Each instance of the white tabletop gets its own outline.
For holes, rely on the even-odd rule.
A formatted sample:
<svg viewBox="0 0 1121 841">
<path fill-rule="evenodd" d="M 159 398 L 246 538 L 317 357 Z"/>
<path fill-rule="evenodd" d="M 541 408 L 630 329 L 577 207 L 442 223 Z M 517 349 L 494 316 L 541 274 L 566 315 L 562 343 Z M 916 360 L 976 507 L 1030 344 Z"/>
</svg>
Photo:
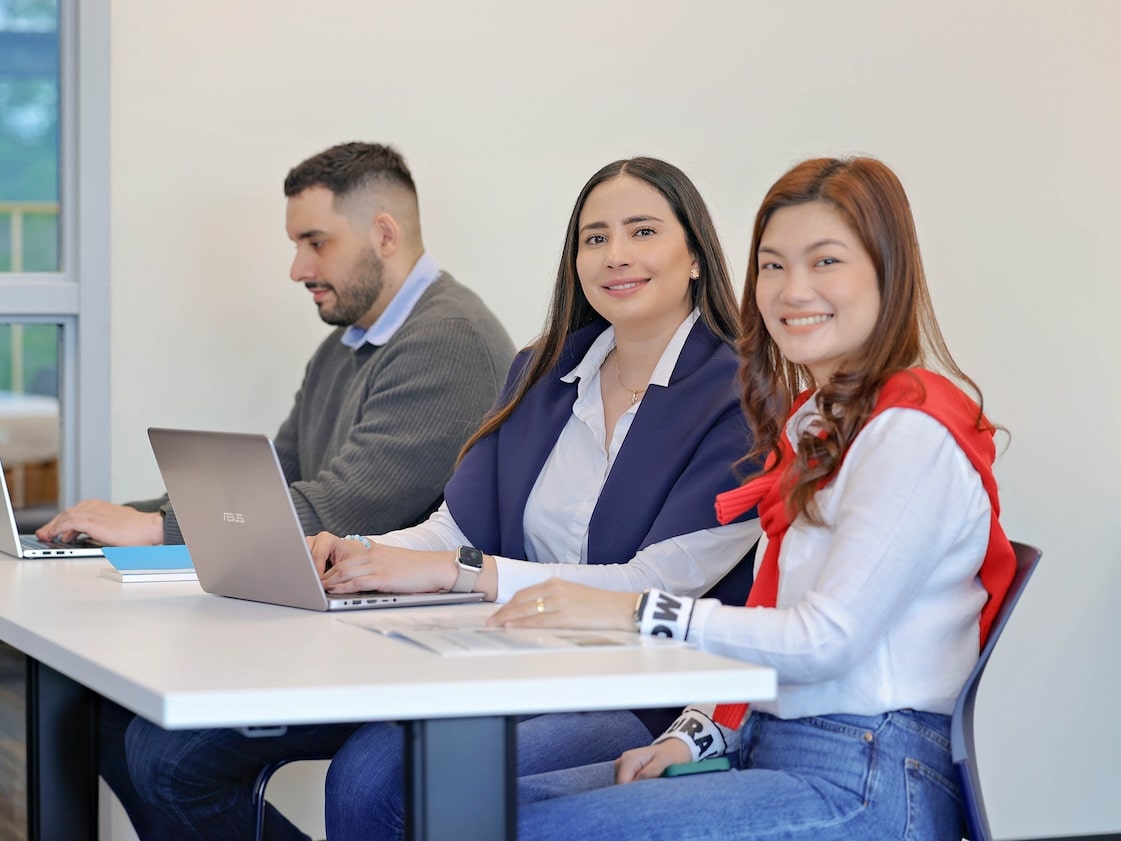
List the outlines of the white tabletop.
<svg viewBox="0 0 1121 841">
<path fill-rule="evenodd" d="M 195 582 L 122 584 L 99 576 L 104 559 L 29 561 L 0 556 L 0 639 L 58 671 L 167 728 L 178 728 L 484 716 L 553 711 L 675 706 L 694 701 L 749 701 L 775 697 L 774 671 L 683 647 L 447 657 L 356 627 L 335 615 L 209 596 Z M 449 611 L 490 612 L 493 604 L 420 608 L 446 618 Z"/>
</svg>

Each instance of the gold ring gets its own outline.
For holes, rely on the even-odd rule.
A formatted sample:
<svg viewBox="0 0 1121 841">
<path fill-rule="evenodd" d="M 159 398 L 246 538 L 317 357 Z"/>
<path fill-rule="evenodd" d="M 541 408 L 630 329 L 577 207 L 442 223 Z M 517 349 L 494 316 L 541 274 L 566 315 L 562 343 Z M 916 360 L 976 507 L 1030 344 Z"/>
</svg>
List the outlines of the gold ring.
<svg viewBox="0 0 1121 841">
<path fill-rule="evenodd" d="M 545 611 L 545 602 L 544 598 L 537 598 L 536 603 L 536 612 L 539 614 L 543 614 Z"/>
</svg>

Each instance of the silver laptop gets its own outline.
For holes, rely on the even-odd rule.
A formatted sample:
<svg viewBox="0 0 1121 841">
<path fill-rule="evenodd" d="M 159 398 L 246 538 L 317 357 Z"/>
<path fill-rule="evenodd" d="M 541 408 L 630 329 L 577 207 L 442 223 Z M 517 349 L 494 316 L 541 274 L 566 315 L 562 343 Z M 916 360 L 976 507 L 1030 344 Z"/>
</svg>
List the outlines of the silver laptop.
<svg viewBox="0 0 1121 841">
<path fill-rule="evenodd" d="M 324 592 L 272 441 L 263 435 L 155 428 L 148 429 L 150 442 L 200 583 L 205 592 L 223 596 L 322 611 L 439 604 L 480 601 L 482 593 L 425 593 L 417 594 L 359 593 L 334 596 Z"/>
<path fill-rule="evenodd" d="M 26 559 L 89 557 L 99 557 L 104 555 L 97 544 L 87 540 L 80 540 L 70 543 L 42 541 L 34 535 L 20 534 L 15 518 L 15 514 L 6 481 L 3 476 L 2 464 L 0 467 L 0 493 L 3 497 L 4 510 L 0 518 L 0 552 Z"/>
</svg>

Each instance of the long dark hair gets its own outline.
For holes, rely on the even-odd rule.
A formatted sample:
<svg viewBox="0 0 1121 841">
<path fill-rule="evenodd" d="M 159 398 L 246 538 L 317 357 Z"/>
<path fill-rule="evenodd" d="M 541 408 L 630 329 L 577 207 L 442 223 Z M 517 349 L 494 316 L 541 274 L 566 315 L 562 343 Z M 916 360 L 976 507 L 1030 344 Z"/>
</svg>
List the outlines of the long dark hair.
<svg viewBox="0 0 1121 841">
<path fill-rule="evenodd" d="M 818 487 L 838 470 L 845 453 L 867 419 L 886 380 L 895 373 L 917 366 L 933 367 L 970 388 L 979 406 L 983 405 L 980 389 L 956 364 L 939 329 L 927 286 L 911 209 L 901 182 L 892 170 L 877 159 L 858 157 L 843 159 L 822 158 L 800 162 L 770 188 L 756 216 L 741 310 L 744 333 L 739 345 L 744 406 L 755 437 L 751 458 L 779 452 L 778 441 L 795 397 L 804 389 L 816 387 L 820 422 L 800 437 L 788 499 L 792 513 L 803 513 L 813 522 L 819 522 L 811 503 Z M 759 268 L 758 250 L 764 230 L 777 209 L 821 200 L 835 210 L 858 238 L 875 266 L 881 303 L 878 319 L 865 345 L 824 383 L 816 383 L 808 367 L 787 361 L 766 329 L 755 297 Z"/>
<path fill-rule="evenodd" d="M 528 390 L 559 363 L 565 341 L 571 333 L 602 318 L 588 301 L 581 287 L 576 267 L 579 220 L 588 196 L 599 184 L 623 176 L 636 178 L 658 191 L 667 201 L 684 230 L 688 249 L 699 266 L 699 278 L 691 282 L 693 305 L 699 309 L 700 317 L 713 333 L 733 345 L 739 336 L 739 322 L 734 293 L 724 253 L 707 207 L 694 184 L 680 169 L 664 161 L 648 157 L 638 157 L 611 162 L 593 175 L 580 192 L 569 219 L 545 329 L 530 347 L 532 354 L 507 402 L 489 415 L 463 447 L 460 458 L 478 441 L 498 428 L 514 411 Z"/>
</svg>

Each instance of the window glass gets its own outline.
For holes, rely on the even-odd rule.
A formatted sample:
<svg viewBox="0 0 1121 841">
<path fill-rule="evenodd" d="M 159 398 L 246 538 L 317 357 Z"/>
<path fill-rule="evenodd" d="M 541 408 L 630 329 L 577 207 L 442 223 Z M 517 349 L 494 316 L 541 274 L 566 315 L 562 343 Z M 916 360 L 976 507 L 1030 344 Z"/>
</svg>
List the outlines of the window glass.
<svg viewBox="0 0 1121 841">
<path fill-rule="evenodd" d="M 0 459 L 18 520 L 31 523 L 43 519 L 57 505 L 59 466 L 59 415 L 58 382 L 60 327 L 56 324 L 40 323 L 1 323 L 0 328 Z"/>
<path fill-rule="evenodd" d="M 0 272 L 24 276 L 60 272 L 60 103 L 59 0 L 0 0 Z M 50 510 L 58 501 L 60 325 L 41 315 L 20 322 L 5 312 L 0 300 L 0 458 L 17 513 Z"/>
<path fill-rule="evenodd" d="M 59 180 L 59 111 L 60 107 L 59 20 L 58 0 L 0 0 L 0 272 L 56 272 L 60 271 Z"/>
</svg>

